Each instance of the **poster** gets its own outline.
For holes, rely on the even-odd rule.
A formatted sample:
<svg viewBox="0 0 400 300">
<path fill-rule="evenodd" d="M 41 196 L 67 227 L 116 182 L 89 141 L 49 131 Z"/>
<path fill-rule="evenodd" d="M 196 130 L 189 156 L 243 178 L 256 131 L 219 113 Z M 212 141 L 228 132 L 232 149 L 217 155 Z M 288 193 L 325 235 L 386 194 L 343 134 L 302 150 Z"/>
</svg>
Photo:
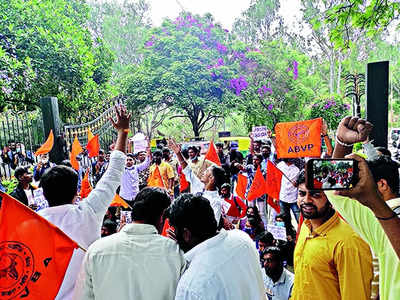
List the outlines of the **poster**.
<svg viewBox="0 0 400 300">
<path fill-rule="evenodd" d="M 285 227 L 270 225 L 268 223 L 267 227 L 267 231 L 271 233 L 273 235 L 275 239 L 280 240 L 287 241 L 286 229 Z"/>
<path fill-rule="evenodd" d="M 255 140 L 259 140 L 266 139 L 268 138 L 267 131 L 268 131 L 267 126 L 254 126 L 252 132 L 254 141 Z"/>
</svg>

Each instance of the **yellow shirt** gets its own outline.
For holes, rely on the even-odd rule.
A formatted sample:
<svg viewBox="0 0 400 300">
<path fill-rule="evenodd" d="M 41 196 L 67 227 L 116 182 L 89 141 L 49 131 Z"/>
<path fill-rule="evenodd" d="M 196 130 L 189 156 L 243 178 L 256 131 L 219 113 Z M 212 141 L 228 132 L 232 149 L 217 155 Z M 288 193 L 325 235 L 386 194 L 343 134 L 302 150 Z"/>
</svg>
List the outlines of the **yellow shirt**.
<svg viewBox="0 0 400 300">
<path fill-rule="evenodd" d="M 173 179 L 174 177 L 174 173 L 173 169 L 170 164 L 164 161 L 163 160 L 159 166 L 158 165 L 160 172 L 165 188 L 169 188 L 168 179 Z M 156 167 L 156 164 L 154 164 L 150 166 L 149 171 L 151 175 L 154 171 Z"/>
<path fill-rule="evenodd" d="M 295 277 L 291 300 L 296 299 L 313 300 L 311 299 L 326 300 L 330 300 L 341 299 L 346 300 L 369 299 L 371 292 L 371 283 L 373 275 L 372 264 L 372 255 L 369 247 L 339 216 L 337 211 L 331 218 L 312 232 L 310 231 L 310 220 L 305 220 L 301 228 L 294 254 L 294 267 Z"/>
</svg>

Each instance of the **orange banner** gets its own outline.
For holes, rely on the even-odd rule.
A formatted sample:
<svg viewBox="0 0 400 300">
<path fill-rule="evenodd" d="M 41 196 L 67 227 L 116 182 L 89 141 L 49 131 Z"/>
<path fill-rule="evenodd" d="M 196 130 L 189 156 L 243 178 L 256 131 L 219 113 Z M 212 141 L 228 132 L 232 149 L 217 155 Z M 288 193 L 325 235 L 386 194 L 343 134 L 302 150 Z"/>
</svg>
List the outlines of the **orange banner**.
<svg viewBox="0 0 400 300">
<path fill-rule="evenodd" d="M 89 180 L 89 168 L 86 172 L 84 177 L 81 183 L 80 195 L 82 199 L 87 198 L 87 197 L 90 193 L 92 191 L 92 187 Z"/>
<path fill-rule="evenodd" d="M 295 122 L 277 123 L 275 127 L 277 157 L 280 158 L 314 157 L 320 157 L 321 153 L 321 136 L 322 118 Z"/>
<path fill-rule="evenodd" d="M 0 212 L 0 299 L 5 300 L 13 299 L 42 300 L 51 300 L 55 299 L 61 285 L 74 250 L 79 246 L 66 235 L 61 230 L 15 199 L 4 193 L 0 192 L 0 196 L 2 200 Z"/>
</svg>

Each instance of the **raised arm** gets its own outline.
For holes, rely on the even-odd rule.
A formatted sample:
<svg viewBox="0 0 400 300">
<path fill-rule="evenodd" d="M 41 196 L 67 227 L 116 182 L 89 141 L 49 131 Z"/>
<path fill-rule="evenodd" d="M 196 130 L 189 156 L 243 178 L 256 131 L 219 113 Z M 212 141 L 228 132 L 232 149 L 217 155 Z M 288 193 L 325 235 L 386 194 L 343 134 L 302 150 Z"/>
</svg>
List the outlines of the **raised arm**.
<svg viewBox="0 0 400 300">
<path fill-rule="evenodd" d="M 180 164 L 182 167 L 182 169 L 185 169 L 187 165 L 188 165 L 181 152 L 181 148 L 180 146 L 174 139 L 170 138 L 168 141 L 168 146 L 176 155 Z"/>
</svg>

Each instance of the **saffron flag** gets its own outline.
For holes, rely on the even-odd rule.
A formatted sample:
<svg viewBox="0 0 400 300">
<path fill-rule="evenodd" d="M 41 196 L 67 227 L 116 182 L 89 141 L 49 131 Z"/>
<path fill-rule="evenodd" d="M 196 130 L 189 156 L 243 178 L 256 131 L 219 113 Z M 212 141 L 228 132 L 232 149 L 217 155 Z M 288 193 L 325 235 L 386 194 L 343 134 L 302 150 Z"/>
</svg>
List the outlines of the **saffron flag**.
<svg viewBox="0 0 400 300">
<path fill-rule="evenodd" d="M 276 212 L 278 215 L 280 212 L 280 208 L 279 199 L 277 198 L 274 199 L 274 198 L 268 195 L 267 200 L 268 205 L 270 205 Z"/>
<path fill-rule="evenodd" d="M 240 173 L 239 172 L 236 188 L 236 193 L 241 199 L 245 199 L 246 198 L 245 195 L 247 187 L 247 185 L 248 181 L 246 176 Z"/>
<path fill-rule="evenodd" d="M 75 136 L 70 154 L 70 161 L 73 168 L 78 171 L 79 169 L 79 164 L 76 158 L 83 150 L 81 146 L 77 137 L 78 136 Z"/>
<path fill-rule="evenodd" d="M 213 141 L 211 141 L 209 147 L 208 151 L 205 156 L 205 161 L 206 159 L 214 163 L 219 166 L 221 166 L 221 163 L 218 155 L 215 148 Z"/>
<path fill-rule="evenodd" d="M 55 299 L 61 285 L 74 250 L 78 247 L 77 243 L 72 240 L 58 228 L 21 203 L 5 193 L 0 192 L 1 201 L 0 218 L 0 299 L 9 300 L 9 299 L 46 300 L 51 300 Z"/>
<path fill-rule="evenodd" d="M 277 123 L 275 127 L 277 157 L 280 158 L 313 157 L 320 157 L 321 153 L 321 136 L 322 118 L 295 122 Z"/>
<path fill-rule="evenodd" d="M 117 194 L 116 193 L 111 204 L 109 205 L 112 206 L 117 206 L 115 207 L 121 206 L 125 208 L 129 208 L 131 206 Z"/>
<path fill-rule="evenodd" d="M 93 137 L 94 139 L 94 134 L 92 132 L 90 128 L 88 128 L 88 133 L 87 131 L 88 137 L 88 143 Z"/>
<path fill-rule="evenodd" d="M 167 232 L 168 229 L 171 228 L 170 223 L 169 225 L 169 220 L 170 219 L 166 218 L 164 224 L 161 235 L 167 237 L 168 237 Z"/>
<path fill-rule="evenodd" d="M 251 201 L 264 195 L 265 193 L 265 180 L 263 175 L 260 169 L 260 167 L 258 167 L 255 174 L 252 184 L 247 195 L 247 200 Z"/>
<path fill-rule="evenodd" d="M 87 197 L 90 193 L 92 191 L 92 187 L 89 181 L 89 168 L 86 172 L 84 177 L 81 183 L 81 186 L 80 195 L 82 199 L 87 198 Z"/>
<path fill-rule="evenodd" d="M 54 144 L 54 135 L 52 130 L 51 129 L 48 137 L 44 144 L 35 152 L 35 156 L 42 155 L 40 154 L 45 154 L 49 153 L 52 149 Z"/>
<path fill-rule="evenodd" d="M 96 135 L 90 139 L 86 147 L 87 151 L 88 149 L 88 154 L 89 158 L 96 157 L 99 155 L 100 146 L 99 141 L 99 137 L 100 136 Z"/>
<path fill-rule="evenodd" d="M 165 186 L 164 186 L 160 171 L 158 166 L 156 164 L 156 166 L 153 172 L 151 173 L 150 174 L 148 180 L 148 186 L 151 187 L 156 187 L 165 188 Z"/>
<path fill-rule="evenodd" d="M 185 175 L 182 172 L 180 175 L 180 192 L 182 192 L 187 189 L 189 188 L 189 183 L 186 179 Z"/>
<path fill-rule="evenodd" d="M 275 164 L 268 160 L 267 165 L 267 170 L 268 170 L 265 189 L 266 193 L 271 197 L 275 199 L 279 199 L 281 184 L 283 173 L 277 168 Z"/>
</svg>

